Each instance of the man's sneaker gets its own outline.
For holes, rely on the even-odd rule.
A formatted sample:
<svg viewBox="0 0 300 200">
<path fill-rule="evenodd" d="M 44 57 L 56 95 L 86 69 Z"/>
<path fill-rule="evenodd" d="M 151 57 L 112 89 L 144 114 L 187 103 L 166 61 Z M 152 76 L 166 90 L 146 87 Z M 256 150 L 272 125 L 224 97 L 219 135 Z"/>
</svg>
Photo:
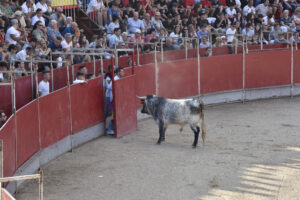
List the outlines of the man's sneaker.
<svg viewBox="0 0 300 200">
<path fill-rule="evenodd" d="M 114 131 L 112 130 L 108 130 L 107 133 L 109 135 L 114 135 Z"/>
</svg>

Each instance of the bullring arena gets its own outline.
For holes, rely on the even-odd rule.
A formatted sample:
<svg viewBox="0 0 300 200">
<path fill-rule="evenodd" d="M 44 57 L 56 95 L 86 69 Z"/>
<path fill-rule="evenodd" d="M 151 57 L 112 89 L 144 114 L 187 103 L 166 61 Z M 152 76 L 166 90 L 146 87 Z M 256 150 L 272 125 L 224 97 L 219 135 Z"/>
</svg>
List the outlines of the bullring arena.
<svg viewBox="0 0 300 200">
<path fill-rule="evenodd" d="M 156 199 L 199 199 L 255 199 L 300 199 L 299 190 L 300 170 L 299 144 L 300 68 L 300 52 L 292 42 L 292 46 L 282 45 L 255 47 L 246 51 L 244 46 L 237 48 L 235 54 L 227 55 L 228 48 L 214 48 L 212 57 L 202 57 L 205 52 L 198 49 L 180 50 L 128 56 L 120 58 L 102 60 L 51 70 L 51 93 L 43 97 L 35 98 L 35 80 L 41 80 L 41 74 L 35 74 L 35 79 L 30 75 L 15 80 L 14 84 L 0 88 L 4 97 L 0 101 L 10 117 L 0 130 L 0 135 L 3 145 L 2 181 L 9 177 L 35 174 L 42 169 L 44 176 L 36 175 L 41 180 L 40 189 L 36 181 L 11 182 L 2 185 L 18 199 L 37 199 L 42 192 L 44 199 L 103 199 L 107 200 Z M 186 126 L 181 134 L 178 126 L 171 126 L 167 129 L 166 141 L 159 145 L 154 144 L 158 137 L 158 129 L 153 120 L 140 113 L 141 103 L 135 96 L 143 96 L 147 94 L 155 94 L 164 97 L 177 99 L 195 97 L 201 98 L 205 105 L 204 113 L 207 130 L 207 141 L 204 146 L 200 141 L 196 150 L 191 147 L 193 136 L 191 130 Z M 107 70 L 109 64 L 123 66 L 125 74 L 121 79 L 113 82 L 113 93 L 114 97 L 113 110 L 115 130 L 115 136 L 105 136 L 104 98 L 103 69 Z M 83 84 L 71 84 L 74 79 L 74 74 L 82 64 L 97 76 Z M 133 59 L 133 66 L 128 66 L 128 59 Z"/>
</svg>

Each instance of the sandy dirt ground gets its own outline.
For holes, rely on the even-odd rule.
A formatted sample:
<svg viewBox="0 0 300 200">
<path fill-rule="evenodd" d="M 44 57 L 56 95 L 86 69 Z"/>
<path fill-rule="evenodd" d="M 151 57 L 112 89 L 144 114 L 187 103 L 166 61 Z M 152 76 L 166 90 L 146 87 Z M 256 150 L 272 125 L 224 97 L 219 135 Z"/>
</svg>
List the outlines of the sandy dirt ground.
<svg viewBox="0 0 300 200">
<path fill-rule="evenodd" d="M 193 137 L 192 131 L 186 126 L 181 134 L 178 126 L 170 126 L 167 130 L 165 142 L 160 145 L 155 144 L 158 137 L 158 129 L 153 120 L 147 119 L 138 123 L 138 131 L 134 132 L 127 136 L 117 139 L 108 136 L 104 136 L 75 149 L 72 153 L 66 153 L 43 167 L 45 175 L 45 200 L 52 200 L 207 200 L 300 200 L 300 97 L 292 99 L 276 99 L 251 102 L 220 105 L 205 108 L 205 117 L 207 128 L 207 140 L 204 147 L 200 141 L 197 149 L 191 148 Z M 17 195 L 17 199 L 26 200 L 37 199 L 37 182 L 28 182 L 22 186 Z"/>
</svg>

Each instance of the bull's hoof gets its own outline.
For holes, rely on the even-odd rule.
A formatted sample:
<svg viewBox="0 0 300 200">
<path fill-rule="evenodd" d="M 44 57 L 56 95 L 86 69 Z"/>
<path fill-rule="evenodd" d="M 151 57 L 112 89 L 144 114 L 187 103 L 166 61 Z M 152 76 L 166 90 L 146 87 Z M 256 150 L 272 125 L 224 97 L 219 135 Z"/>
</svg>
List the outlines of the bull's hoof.
<svg viewBox="0 0 300 200">
<path fill-rule="evenodd" d="M 196 148 L 198 146 L 196 145 L 192 145 L 192 148 Z"/>
<path fill-rule="evenodd" d="M 161 143 L 160 139 L 159 142 L 158 140 L 156 144 L 158 145 L 162 144 Z"/>
</svg>

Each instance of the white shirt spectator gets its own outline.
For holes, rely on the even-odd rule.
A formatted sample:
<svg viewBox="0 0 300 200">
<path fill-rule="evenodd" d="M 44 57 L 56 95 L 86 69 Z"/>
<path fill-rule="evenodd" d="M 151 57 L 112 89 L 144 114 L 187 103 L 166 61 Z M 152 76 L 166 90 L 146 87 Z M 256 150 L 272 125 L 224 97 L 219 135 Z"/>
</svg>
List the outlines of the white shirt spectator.
<svg viewBox="0 0 300 200">
<path fill-rule="evenodd" d="M 16 46 L 17 42 L 11 38 L 11 35 L 14 35 L 16 37 L 20 37 L 21 33 L 16 29 L 12 26 L 12 27 L 9 28 L 6 33 L 5 37 L 5 41 L 8 41 L 10 45 L 11 44 L 15 44 Z"/>
<path fill-rule="evenodd" d="M 36 6 L 37 5 L 33 4 L 33 11 L 32 8 L 28 8 L 26 4 L 26 1 L 22 4 L 21 9 L 22 7 L 22 12 L 26 14 L 31 12 L 35 12 L 36 10 Z"/>
<path fill-rule="evenodd" d="M 110 37 L 109 42 L 109 48 L 114 48 L 114 45 L 117 45 L 118 47 L 119 43 L 124 42 L 122 36 L 118 36 L 114 34 Z"/>
<path fill-rule="evenodd" d="M 256 8 L 257 14 L 263 14 L 261 15 L 266 16 L 269 10 L 269 7 L 264 5 L 265 4 L 259 4 Z"/>
<path fill-rule="evenodd" d="M 121 27 L 119 25 L 119 23 L 116 24 L 112 22 L 108 25 L 107 30 L 108 37 L 107 35 L 108 39 L 109 39 L 110 36 L 114 33 L 114 29 L 117 28 Z"/>
<path fill-rule="evenodd" d="M 73 84 L 84 83 L 85 83 L 85 80 L 75 79 L 73 82 Z"/>
<path fill-rule="evenodd" d="M 137 29 L 144 29 L 144 24 L 142 20 L 138 19 L 139 20 L 134 20 L 134 18 L 129 18 L 128 21 L 128 29 L 130 33 L 135 33 Z"/>
<path fill-rule="evenodd" d="M 71 48 L 73 45 L 72 41 L 69 43 L 66 42 L 66 40 L 63 40 L 61 43 L 62 48 L 67 50 L 71 50 Z"/>
<path fill-rule="evenodd" d="M 41 9 L 43 13 L 46 13 L 48 11 L 48 7 L 46 3 L 43 5 L 42 5 L 39 1 L 36 5 L 37 10 L 39 7 Z"/>
<path fill-rule="evenodd" d="M 173 40 L 177 45 L 178 43 L 179 36 L 180 37 L 182 36 L 178 34 L 175 34 L 175 32 L 172 32 L 170 35 L 171 38 L 173 38 Z"/>
<path fill-rule="evenodd" d="M 238 8 L 242 7 L 241 6 L 241 4 L 240 0 L 235 0 L 235 3 Z"/>
<path fill-rule="evenodd" d="M 3 78 L 3 73 L 0 73 L 0 80 L 3 81 L 4 77 Z"/>
<path fill-rule="evenodd" d="M 49 94 L 50 89 L 48 80 L 46 83 L 43 79 L 39 84 L 38 89 L 39 92 L 41 97 L 46 95 Z"/>
<path fill-rule="evenodd" d="M 16 59 L 19 60 L 26 61 L 27 55 L 25 48 L 24 50 L 19 51 L 16 55 Z"/>
<path fill-rule="evenodd" d="M 89 4 L 88 5 L 87 14 L 92 13 L 90 12 L 94 12 L 94 8 L 98 9 L 103 8 L 105 8 L 103 1 L 100 1 L 100 2 L 96 0 L 91 0 Z"/>
<path fill-rule="evenodd" d="M 270 20 L 271 23 L 275 23 L 275 21 L 273 17 L 269 19 L 267 15 L 266 17 L 265 15 L 265 17 L 263 19 L 263 24 L 266 24 L 271 25 L 269 24 L 269 20 Z"/>
<path fill-rule="evenodd" d="M 255 14 L 255 7 L 254 6 L 250 7 L 247 5 L 243 8 L 243 16 L 247 16 L 249 13 Z"/>
<path fill-rule="evenodd" d="M 200 43 L 199 48 L 209 48 L 211 46 L 210 42 L 207 41 L 205 45 L 203 42 Z"/>
<path fill-rule="evenodd" d="M 227 43 L 232 43 L 234 38 L 235 32 L 236 34 L 236 29 L 233 30 L 232 28 L 228 28 L 226 32 L 227 39 Z"/>
<path fill-rule="evenodd" d="M 236 9 L 234 8 L 231 10 L 229 6 L 226 10 L 226 13 L 231 17 L 237 14 Z"/>
<path fill-rule="evenodd" d="M 245 27 L 242 31 L 242 34 L 248 37 L 250 37 L 254 36 L 255 32 L 254 33 L 254 29 L 250 28 L 247 33 L 247 29 Z"/>
<path fill-rule="evenodd" d="M 33 26 L 37 21 L 41 21 L 44 27 L 45 25 L 45 21 L 44 17 L 38 18 L 38 17 L 36 14 L 33 18 L 32 16 L 32 21 L 31 25 Z"/>
</svg>

